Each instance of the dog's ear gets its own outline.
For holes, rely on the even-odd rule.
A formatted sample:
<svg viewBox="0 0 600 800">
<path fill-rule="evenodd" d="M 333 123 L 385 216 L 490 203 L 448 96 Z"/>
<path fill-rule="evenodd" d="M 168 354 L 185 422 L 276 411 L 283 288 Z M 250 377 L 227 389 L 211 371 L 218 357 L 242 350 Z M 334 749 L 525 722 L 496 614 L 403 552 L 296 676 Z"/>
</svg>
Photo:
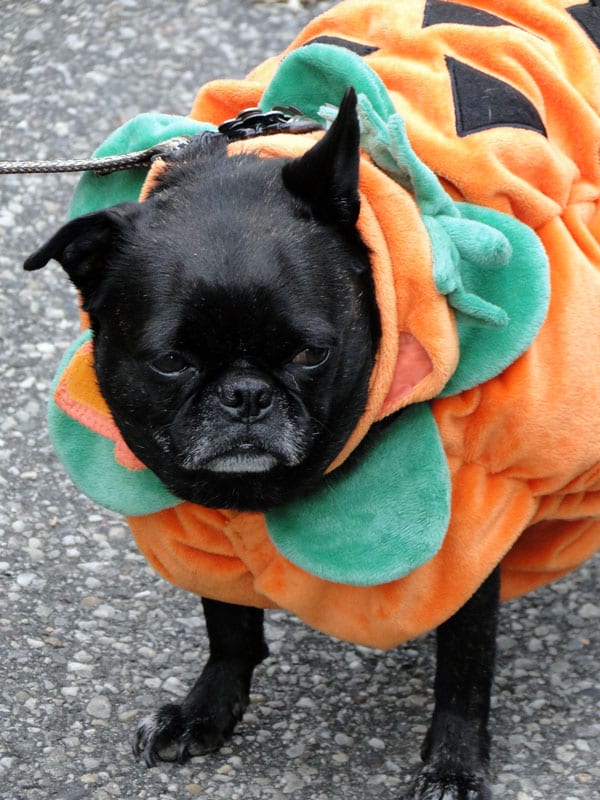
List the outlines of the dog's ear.
<svg viewBox="0 0 600 800">
<path fill-rule="evenodd" d="M 301 157 L 295 159 L 284 166 L 282 172 L 284 184 L 289 191 L 303 200 L 309 205 L 317 218 L 323 221 L 343 226 L 354 226 L 358 217 L 360 206 L 358 189 L 360 132 L 356 108 L 357 98 L 355 90 L 350 86 L 346 91 L 339 108 L 338 115 L 322 139 Z"/>
<path fill-rule="evenodd" d="M 60 263 L 73 283 L 81 292 L 85 308 L 89 306 L 91 298 L 101 282 L 107 257 L 117 238 L 128 226 L 140 207 L 138 203 L 124 203 L 73 219 L 62 227 L 38 250 L 28 257 L 24 263 L 24 269 L 30 271 L 36 270 L 45 266 L 49 260 L 54 259 Z"/>
</svg>

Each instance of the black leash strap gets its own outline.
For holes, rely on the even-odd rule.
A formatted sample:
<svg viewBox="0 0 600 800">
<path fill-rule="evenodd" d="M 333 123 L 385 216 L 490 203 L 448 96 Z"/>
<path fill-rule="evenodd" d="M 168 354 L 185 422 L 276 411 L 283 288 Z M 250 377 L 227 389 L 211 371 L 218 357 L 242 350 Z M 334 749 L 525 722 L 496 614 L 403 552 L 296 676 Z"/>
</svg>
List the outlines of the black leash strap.
<svg viewBox="0 0 600 800">
<path fill-rule="evenodd" d="M 72 159 L 45 161 L 0 161 L 0 174 L 18 174 L 51 173 L 93 171 L 101 175 L 121 170 L 125 170 L 137 167 L 148 167 L 154 158 L 164 155 L 169 155 L 188 143 L 191 137 L 176 137 L 143 150 L 120 155 L 83 159 Z"/>
<path fill-rule="evenodd" d="M 195 136 L 177 136 L 143 150 L 120 155 L 83 159 L 73 159 L 42 161 L 0 161 L 0 174 L 38 174 L 91 171 L 99 175 L 104 175 L 117 171 L 140 167 L 145 168 L 150 166 L 153 160 L 160 157 L 168 159 L 189 145 Z M 257 108 L 247 109 L 241 112 L 235 119 L 227 120 L 219 126 L 218 133 L 203 132 L 198 136 L 215 135 L 222 135 L 229 141 L 233 141 L 284 132 L 293 133 L 303 133 L 322 129 L 322 125 L 303 115 L 296 107 L 277 107 L 266 113 Z"/>
</svg>

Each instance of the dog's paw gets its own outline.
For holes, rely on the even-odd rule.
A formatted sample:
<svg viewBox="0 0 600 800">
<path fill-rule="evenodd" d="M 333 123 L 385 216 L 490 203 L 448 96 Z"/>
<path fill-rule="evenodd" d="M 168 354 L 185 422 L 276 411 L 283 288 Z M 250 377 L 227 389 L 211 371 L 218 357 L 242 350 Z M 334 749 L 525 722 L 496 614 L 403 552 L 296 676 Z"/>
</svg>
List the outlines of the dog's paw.
<svg viewBox="0 0 600 800">
<path fill-rule="evenodd" d="M 404 794 L 404 800 L 491 800 L 492 795 L 487 778 L 482 772 L 453 772 L 442 770 L 432 765 L 425 765 L 419 772 L 414 780 L 408 793 Z"/>
<path fill-rule="evenodd" d="M 164 705 L 157 711 L 143 719 L 137 728 L 133 744 L 134 754 L 143 760 L 148 767 L 154 766 L 160 761 L 175 761 L 183 763 L 193 756 L 206 754 L 217 750 L 230 738 L 237 723 L 242 717 L 246 706 L 244 702 L 235 702 L 231 704 L 215 703 L 186 708 L 182 705 L 172 704 Z"/>
<path fill-rule="evenodd" d="M 241 720 L 249 702 L 249 694 L 253 665 L 244 660 L 234 659 L 209 659 L 200 677 L 180 704 L 166 704 L 144 719 L 138 726 L 133 745 L 135 756 L 143 759 L 147 766 L 154 766 L 159 761 L 176 761 L 183 763 L 192 756 L 201 755 L 218 750 L 231 736 L 237 723 Z"/>
<path fill-rule="evenodd" d="M 177 760 L 178 742 L 184 731 L 185 727 L 181 706 L 174 704 L 163 705 L 158 711 L 147 716 L 138 724 L 133 741 L 133 750 L 136 758 L 142 758 L 148 767 L 155 766 L 159 760 L 170 761 Z"/>
</svg>

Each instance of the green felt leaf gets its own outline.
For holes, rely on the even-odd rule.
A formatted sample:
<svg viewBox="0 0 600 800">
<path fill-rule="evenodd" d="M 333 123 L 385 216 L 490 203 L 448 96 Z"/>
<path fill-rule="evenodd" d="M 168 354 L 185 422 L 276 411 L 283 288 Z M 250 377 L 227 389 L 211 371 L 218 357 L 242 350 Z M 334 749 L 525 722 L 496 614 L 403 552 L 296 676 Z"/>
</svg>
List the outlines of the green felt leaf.
<svg viewBox="0 0 600 800">
<path fill-rule="evenodd" d="M 147 514 L 177 505 L 182 501 L 170 493 L 154 473 L 148 469 L 130 470 L 120 465 L 115 459 L 114 453 L 115 443 L 87 428 L 60 409 L 52 398 L 57 384 L 64 370 L 77 350 L 92 337 L 87 330 L 69 349 L 62 360 L 54 380 L 48 408 L 48 422 L 51 441 L 70 478 L 80 491 L 102 506 L 129 516 Z"/>
<path fill-rule="evenodd" d="M 269 534 L 276 548 L 292 562 L 310 573 L 327 580 L 350 585 L 377 585 L 402 577 L 432 558 L 441 547 L 450 519 L 450 480 L 447 462 L 437 427 L 428 404 L 419 404 L 406 409 L 386 428 L 385 433 L 369 452 L 368 456 L 348 470 L 326 476 L 321 488 L 315 493 L 268 513 L 266 519 Z"/>
<path fill-rule="evenodd" d="M 441 393 L 441 397 L 453 395 L 478 385 L 498 375 L 526 351 L 536 336 L 547 314 L 550 296 L 549 268 L 547 255 L 540 240 L 533 230 L 509 215 L 476 205 L 457 203 L 463 218 L 483 223 L 501 232 L 511 244 L 512 250 L 508 263 L 497 269 L 485 267 L 461 259 L 460 270 L 464 290 L 505 311 L 508 323 L 502 327 L 478 325 L 476 319 L 456 315 L 460 347 L 460 359 L 457 369 Z"/>
<path fill-rule="evenodd" d="M 178 505 L 182 501 L 171 494 L 154 473 L 147 469 L 136 471 L 128 470 L 117 463 L 114 457 L 114 442 L 100 436 L 66 415 L 51 400 L 48 415 L 50 435 L 53 445 L 69 476 L 78 490 L 102 506 L 127 516 L 145 515 Z"/>
</svg>

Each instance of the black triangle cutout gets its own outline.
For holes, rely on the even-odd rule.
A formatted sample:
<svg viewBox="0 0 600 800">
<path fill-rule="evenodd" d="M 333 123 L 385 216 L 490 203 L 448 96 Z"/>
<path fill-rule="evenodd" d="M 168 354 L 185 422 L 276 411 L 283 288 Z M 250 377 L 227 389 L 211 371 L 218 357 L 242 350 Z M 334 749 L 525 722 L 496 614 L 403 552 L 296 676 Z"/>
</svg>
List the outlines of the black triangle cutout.
<svg viewBox="0 0 600 800">
<path fill-rule="evenodd" d="M 366 56 L 380 49 L 377 47 L 333 36 L 321 35 L 303 44 L 303 46 L 307 46 L 311 44 L 320 43 L 339 46 L 350 50 L 360 56 Z"/>
<path fill-rule="evenodd" d="M 600 49 L 600 7 L 591 3 L 580 4 L 566 9 L 571 15 L 580 25 L 585 31 L 596 46 Z"/>
<path fill-rule="evenodd" d="M 427 0 L 424 13 L 423 28 L 446 23 L 488 27 L 493 27 L 513 24 L 506 20 L 483 10 L 453 2 L 449 2 L 438 0 Z"/>
<path fill-rule="evenodd" d="M 462 137 L 481 131 L 497 127 L 515 127 L 529 129 L 547 136 L 546 130 L 538 111 L 530 100 L 517 89 L 501 80 L 455 59 L 447 56 L 446 61 L 451 78 L 456 114 L 456 124 L 457 134 Z"/>
</svg>

